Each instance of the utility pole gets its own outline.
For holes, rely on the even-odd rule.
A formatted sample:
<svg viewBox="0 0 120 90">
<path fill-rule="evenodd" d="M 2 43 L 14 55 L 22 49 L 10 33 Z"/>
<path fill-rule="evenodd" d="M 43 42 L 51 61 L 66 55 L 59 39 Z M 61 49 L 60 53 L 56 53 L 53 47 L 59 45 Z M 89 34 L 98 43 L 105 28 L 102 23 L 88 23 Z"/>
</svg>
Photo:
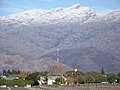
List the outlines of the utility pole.
<svg viewBox="0 0 120 90">
<path fill-rule="evenodd" d="M 76 79 L 76 84 L 78 87 L 78 78 L 77 71 L 79 70 L 75 69 L 74 68 Z"/>
<path fill-rule="evenodd" d="M 60 62 L 60 49 L 57 49 L 57 54 L 56 52 L 57 56 L 57 62 Z"/>
<path fill-rule="evenodd" d="M 56 55 L 57 59 L 58 66 L 60 69 L 61 81 L 61 86 L 63 83 L 63 67 L 60 63 L 59 65 L 60 61 L 60 49 L 57 49 Z"/>
</svg>

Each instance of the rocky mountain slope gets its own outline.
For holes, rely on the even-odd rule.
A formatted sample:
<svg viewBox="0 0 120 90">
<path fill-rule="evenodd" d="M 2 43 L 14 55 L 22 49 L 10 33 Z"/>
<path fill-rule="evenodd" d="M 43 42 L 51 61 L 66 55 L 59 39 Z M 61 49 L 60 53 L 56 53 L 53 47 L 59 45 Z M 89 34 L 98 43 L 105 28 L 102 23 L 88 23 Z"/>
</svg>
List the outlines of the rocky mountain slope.
<svg viewBox="0 0 120 90">
<path fill-rule="evenodd" d="M 73 49 L 74 52 L 76 52 L 75 48 L 82 49 L 84 48 L 83 52 L 87 51 L 91 47 L 95 48 L 95 50 L 101 51 L 100 56 L 104 54 L 104 53 L 108 53 L 110 54 L 105 54 L 104 58 L 101 60 L 102 59 L 95 59 L 95 60 L 89 57 L 88 58 L 84 58 L 82 63 L 85 65 L 90 66 L 90 62 L 86 64 L 85 61 L 93 60 L 95 62 L 99 64 L 103 60 L 104 60 L 109 63 L 118 62 L 113 64 L 113 66 L 119 66 L 120 64 L 119 57 L 120 59 L 120 10 L 113 11 L 110 13 L 104 16 L 99 16 L 95 11 L 90 8 L 86 7 L 82 7 L 78 4 L 77 4 L 67 8 L 59 8 L 48 10 L 43 10 L 37 9 L 24 12 L 7 16 L 0 16 L 0 50 L 1 50 L 10 54 L 12 53 L 13 54 L 21 56 L 18 60 L 14 59 L 14 61 L 22 61 L 21 57 L 28 57 L 31 59 L 31 63 L 36 62 L 37 59 L 40 60 L 42 56 L 46 55 L 51 52 L 55 52 L 58 47 L 61 51 L 65 49 L 64 54 L 67 49 Z M 77 61 L 75 59 L 77 56 L 73 54 L 76 57 L 65 62 L 65 58 L 63 58 L 63 62 L 69 66 L 73 67 L 70 63 L 66 63 L 69 62 L 80 62 L 77 58 Z M 112 69 L 111 64 L 106 64 L 107 70 L 109 73 Z M 80 66 L 79 68 L 86 71 L 87 70 Z M 24 67 L 28 68 L 28 63 L 24 63 L 27 65 Z M 118 71 L 119 71 L 118 67 L 113 70 Z M 29 59 L 25 59 L 24 61 L 29 62 Z M 87 55 L 87 54 L 82 55 L 84 56 L 78 57 L 81 58 Z M 94 70 L 98 70 L 98 68 L 96 65 L 96 69 L 92 69 Z M 68 59 L 72 58 L 70 53 L 70 55 Z M 92 56 L 96 58 L 96 54 Z M 4 64 L 3 62 L 3 66 L 8 67 Z M 1 64 L 2 63 L 2 59 L 0 59 Z M 89 56 L 91 56 L 92 50 Z M 105 66 L 101 64 L 100 66 Z M 109 57 L 109 59 L 106 58 Z"/>
<path fill-rule="evenodd" d="M 59 59 L 60 57 L 60 62 L 65 64 L 71 67 L 76 68 L 82 71 L 88 72 L 89 71 L 100 71 L 103 66 L 105 70 L 105 72 L 119 72 L 120 70 L 120 60 L 118 59 L 114 56 L 109 53 L 104 52 L 100 51 L 95 48 L 91 47 L 87 47 L 85 48 L 80 48 L 68 49 L 60 50 L 59 54 L 60 52 Z M 45 58 L 46 57 L 50 59 L 56 60 L 56 55 L 57 51 L 55 51 L 50 53 L 49 53 L 42 56 L 41 57 L 41 58 Z"/>
<path fill-rule="evenodd" d="M 64 64 L 59 63 L 55 61 L 54 60 L 49 58 L 48 60 L 48 58 L 36 59 L 31 58 L 22 56 L 20 55 L 8 53 L 2 51 L 1 53 L 0 51 L 0 71 L 2 71 L 4 69 L 14 69 L 18 70 L 19 69 L 23 71 L 46 71 L 51 72 L 53 67 L 56 65 L 61 65 L 59 66 L 63 67 L 63 71 L 71 70 L 71 68 Z"/>
</svg>

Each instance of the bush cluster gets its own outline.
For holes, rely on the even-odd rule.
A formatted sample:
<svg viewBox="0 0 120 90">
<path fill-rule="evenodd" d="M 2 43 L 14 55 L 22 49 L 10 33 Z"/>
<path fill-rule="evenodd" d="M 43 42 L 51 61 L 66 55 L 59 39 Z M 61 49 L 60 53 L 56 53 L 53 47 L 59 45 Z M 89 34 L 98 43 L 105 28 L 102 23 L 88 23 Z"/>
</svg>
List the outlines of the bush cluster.
<svg viewBox="0 0 120 90">
<path fill-rule="evenodd" d="M 23 87 L 27 85 L 28 84 L 33 84 L 33 81 L 29 80 L 25 80 L 19 79 L 10 80 L 0 79 L 0 87 L 2 85 L 11 86 L 9 87 L 14 87 L 16 85 L 20 87 Z"/>
</svg>

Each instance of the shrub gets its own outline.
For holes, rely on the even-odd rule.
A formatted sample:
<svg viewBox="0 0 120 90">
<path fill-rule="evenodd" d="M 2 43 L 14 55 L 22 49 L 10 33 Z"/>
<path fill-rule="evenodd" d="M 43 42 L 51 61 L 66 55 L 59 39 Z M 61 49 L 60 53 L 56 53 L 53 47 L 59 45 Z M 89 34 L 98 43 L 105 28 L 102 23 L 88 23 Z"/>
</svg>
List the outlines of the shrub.
<svg viewBox="0 0 120 90">
<path fill-rule="evenodd" d="M 19 87 L 23 87 L 27 85 L 28 84 L 33 84 L 33 81 L 21 80 L 23 79 L 15 80 L 9 80 L 1 79 L 0 81 L 0 85 L 4 85 L 14 87 L 12 86 L 18 85 Z"/>
</svg>

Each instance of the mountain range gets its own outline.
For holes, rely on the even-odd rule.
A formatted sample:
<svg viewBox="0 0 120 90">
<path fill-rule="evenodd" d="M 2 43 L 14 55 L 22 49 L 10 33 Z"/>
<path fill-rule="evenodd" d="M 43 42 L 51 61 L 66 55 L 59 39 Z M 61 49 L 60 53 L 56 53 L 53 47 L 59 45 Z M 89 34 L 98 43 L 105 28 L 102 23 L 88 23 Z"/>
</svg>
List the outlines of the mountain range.
<svg viewBox="0 0 120 90">
<path fill-rule="evenodd" d="M 120 70 L 120 10 L 115 10 L 106 15 L 102 15 L 97 13 L 97 12 L 92 9 L 88 7 L 82 7 L 78 4 L 65 8 L 61 7 L 48 10 L 38 9 L 36 9 L 6 16 L 0 16 L 0 67 L 1 69 L 8 68 L 18 68 L 22 70 L 24 69 L 33 71 L 38 70 L 47 70 L 49 69 L 45 67 L 49 67 L 53 62 L 57 64 L 56 60 L 57 56 L 56 55 L 56 50 L 60 48 L 60 63 L 62 63 L 67 68 L 78 68 L 79 70 L 86 71 L 98 71 L 101 67 L 105 67 L 106 72 L 119 72 Z M 46 59 L 49 63 L 50 64 L 46 64 Z M 75 67 L 77 62 L 78 63 L 77 67 Z M 45 62 L 45 63 L 41 64 L 43 62 Z"/>
</svg>

